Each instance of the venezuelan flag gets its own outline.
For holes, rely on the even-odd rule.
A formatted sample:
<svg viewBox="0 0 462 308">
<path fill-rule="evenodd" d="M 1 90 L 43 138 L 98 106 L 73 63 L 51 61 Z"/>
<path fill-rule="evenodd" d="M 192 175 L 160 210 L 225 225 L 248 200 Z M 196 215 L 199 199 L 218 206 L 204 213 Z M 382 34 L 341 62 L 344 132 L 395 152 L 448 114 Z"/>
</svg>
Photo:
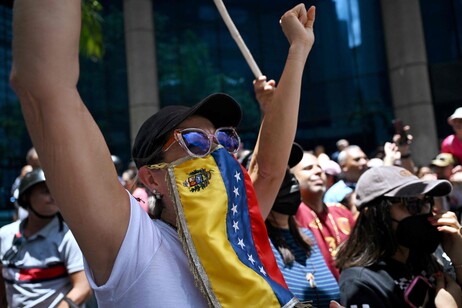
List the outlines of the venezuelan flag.
<svg viewBox="0 0 462 308">
<path fill-rule="evenodd" d="M 265 226 L 258 207 L 256 196 L 247 173 L 237 160 L 222 148 L 218 148 L 208 157 L 189 160 L 169 169 L 179 220 L 179 230 L 185 251 L 194 267 L 196 278 L 199 282 L 211 305 L 227 307 L 293 307 L 298 301 L 289 290 L 277 265 L 269 243 Z"/>
</svg>

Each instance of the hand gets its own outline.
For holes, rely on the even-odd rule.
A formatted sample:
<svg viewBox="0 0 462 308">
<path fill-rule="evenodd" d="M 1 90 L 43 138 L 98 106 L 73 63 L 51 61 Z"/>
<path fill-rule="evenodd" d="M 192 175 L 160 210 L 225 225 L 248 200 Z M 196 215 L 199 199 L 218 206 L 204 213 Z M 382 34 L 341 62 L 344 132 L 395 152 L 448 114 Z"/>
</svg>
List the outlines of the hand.
<svg viewBox="0 0 462 308">
<path fill-rule="evenodd" d="M 262 115 L 267 111 L 272 101 L 274 94 L 275 89 L 276 91 L 276 83 L 273 79 L 266 82 L 266 76 L 260 76 L 259 78 L 253 81 L 255 95 L 257 100 L 259 104 Z"/>
<path fill-rule="evenodd" d="M 384 150 L 385 156 L 383 160 L 384 161 L 384 165 L 389 166 L 393 166 L 395 161 L 401 158 L 401 153 L 396 143 L 386 142 L 384 145 Z"/>
<path fill-rule="evenodd" d="M 449 211 L 445 212 L 440 212 L 429 218 L 429 220 L 432 225 L 437 227 L 438 231 L 443 232 L 442 247 L 443 249 L 454 264 L 462 264 L 462 236 L 460 232 L 461 226 L 458 221 L 457 216 L 452 212 Z"/>
<path fill-rule="evenodd" d="M 439 272 L 435 274 L 436 280 L 436 289 L 435 306 L 444 308 L 455 307 L 460 307 L 462 304 L 462 291 L 460 287 L 449 275 Z"/>
<path fill-rule="evenodd" d="M 329 308 L 344 308 L 346 307 L 342 306 L 337 302 L 333 300 L 331 300 L 329 304 Z"/>
<path fill-rule="evenodd" d="M 399 149 L 400 152 L 404 154 L 408 154 L 410 145 L 411 145 L 413 140 L 413 137 L 410 133 L 409 135 L 410 127 L 411 126 L 407 125 L 403 127 L 403 133 L 401 134 L 394 134 L 393 138 L 393 142 L 398 145 Z M 406 140 L 402 140 L 403 138 L 402 134 L 406 136 Z"/>
<path fill-rule="evenodd" d="M 311 6 L 307 12 L 304 4 L 299 4 L 288 11 L 281 17 L 280 22 L 284 33 L 289 42 L 290 46 L 291 45 L 298 42 L 311 48 L 314 42 L 314 34 L 313 29 L 315 18 L 315 7 Z"/>
</svg>

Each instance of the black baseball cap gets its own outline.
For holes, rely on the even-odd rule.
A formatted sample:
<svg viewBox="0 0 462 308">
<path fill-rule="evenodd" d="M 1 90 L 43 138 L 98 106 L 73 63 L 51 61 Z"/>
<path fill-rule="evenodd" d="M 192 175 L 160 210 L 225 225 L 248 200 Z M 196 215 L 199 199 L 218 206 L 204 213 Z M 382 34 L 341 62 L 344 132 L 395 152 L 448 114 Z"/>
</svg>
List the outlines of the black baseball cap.
<svg viewBox="0 0 462 308">
<path fill-rule="evenodd" d="M 204 117 L 211 121 L 216 128 L 223 127 L 237 127 L 240 122 L 242 116 L 242 112 L 239 104 L 229 95 L 222 93 L 216 93 L 210 95 L 195 105 L 191 107 L 179 105 L 173 105 L 164 107 L 145 121 L 140 128 L 136 137 L 132 151 L 133 160 L 138 168 L 144 165 L 157 162 L 155 160 L 161 152 L 162 147 L 166 142 L 170 132 L 186 119 L 193 115 L 199 115 Z"/>
</svg>

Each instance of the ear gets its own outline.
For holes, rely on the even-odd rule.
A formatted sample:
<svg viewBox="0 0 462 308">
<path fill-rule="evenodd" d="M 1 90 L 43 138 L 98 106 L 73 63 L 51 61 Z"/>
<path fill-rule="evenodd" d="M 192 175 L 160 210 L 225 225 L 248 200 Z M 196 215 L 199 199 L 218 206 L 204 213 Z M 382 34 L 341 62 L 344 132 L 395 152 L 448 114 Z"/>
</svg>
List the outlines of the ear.
<svg viewBox="0 0 462 308">
<path fill-rule="evenodd" d="M 145 186 L 151 191 L 157 188 L 159 184 L 158 179 L 159 176 L 162 176 L 161 171 L 162 170 L 152 170 L 148 169 L 145 165 L 139 169 L 138 173 L 138 177 Z"/>
</svg>

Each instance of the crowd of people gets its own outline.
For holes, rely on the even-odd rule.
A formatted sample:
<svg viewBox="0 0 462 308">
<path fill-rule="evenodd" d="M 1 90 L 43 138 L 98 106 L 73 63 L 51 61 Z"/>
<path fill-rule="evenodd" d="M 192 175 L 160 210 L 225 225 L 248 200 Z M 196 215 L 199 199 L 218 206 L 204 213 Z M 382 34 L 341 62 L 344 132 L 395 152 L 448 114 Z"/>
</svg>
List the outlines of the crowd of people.
<svg viewBox="0 0 462 308">
<path fill-rule="evenodd" d="M 369 159 L 361 147 L 341 138 L 336 144 L 338 150 L 328 156 L 321 145 L 310 151 L 295 142 L 303 69 L 314 42 L 315 8 L 299 4 L 281 16 L 280 25 L 290 47 L 282 74 L 277 82 L 262 76 L 254 81 L 255 96 L 261 110 L 262 119 L 255 147 L 251 150 L 244 149 L 237 130 L 242 114 L 239 104 L 227 94 L 214 93 L 193 106 L 167 106 L 148 118 L 139 129 L 132 150 L 133 161 L 124 169 L 119 158 L 111 154 L 98 127 L 81 100 L 76 87 L 79 73 L 78 48 L 80 25 L 80 1 L 37 1 L 15 0 L 11 84 L 19 97 L 33 146 L 11 190 L 18 210 L 17 221 L 0 228 L 0 303 L 12 307 L 80 307 L 93 297 L 100 307 L 348 307 L 462 307 L 462 166 L 462 107 L 447 118 L 455 133 L 442 141 L 441 153 L 425 166 L 415 166 L 411 153 L 412 141 L 408 126 L 384 145 L 381 155 Z"/>
</svg>

